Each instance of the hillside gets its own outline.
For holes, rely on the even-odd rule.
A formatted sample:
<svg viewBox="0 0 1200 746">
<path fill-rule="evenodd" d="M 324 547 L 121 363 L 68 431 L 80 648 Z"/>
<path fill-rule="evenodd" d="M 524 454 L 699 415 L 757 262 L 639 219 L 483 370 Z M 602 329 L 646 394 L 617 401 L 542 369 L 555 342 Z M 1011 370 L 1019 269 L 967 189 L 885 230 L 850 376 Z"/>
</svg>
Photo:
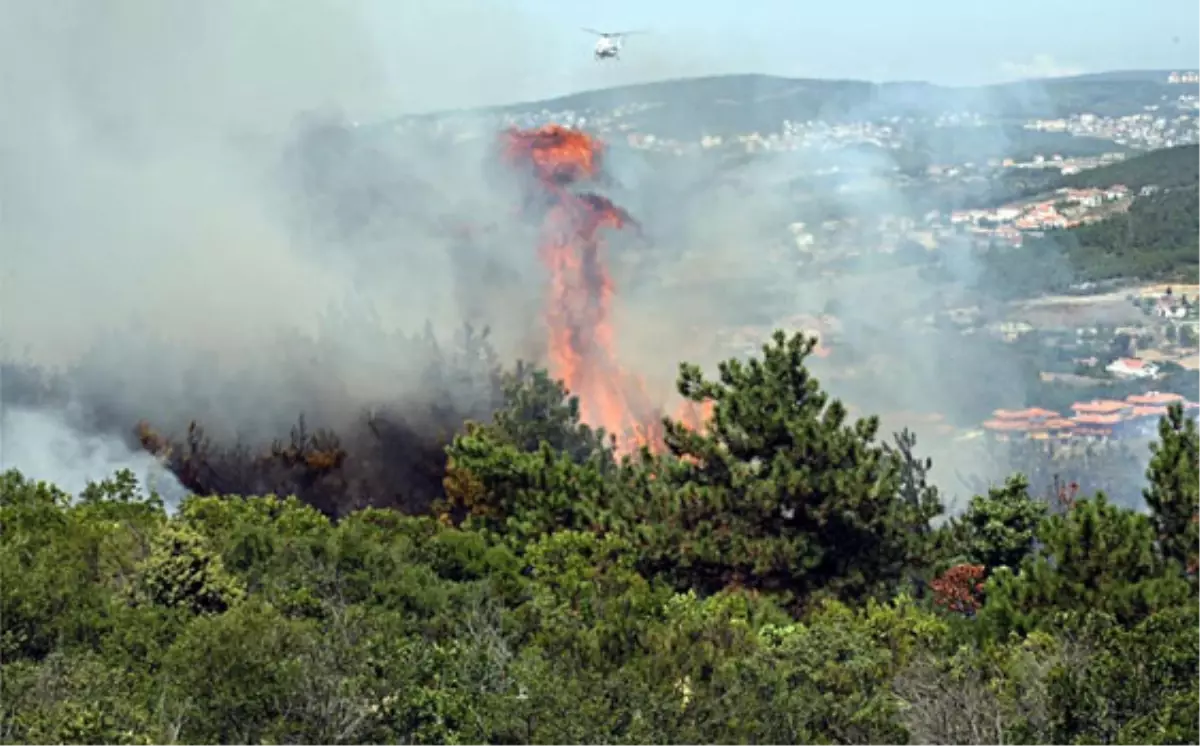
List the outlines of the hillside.
<svg viewBox="0 0 1200 746">
<path fill-rule="evenodd" d="M 1185 145 L 1153 151 L 1124 161 L 1059 178 L 1053 187 L 1089 188 L 1094 187 L 1104 187 L 1121 184 L 1135 190 L 1152 185 L 1165 189 L 1178 187 L 1195 188 L 1200 181 L 1200 145 Z"/>
<path fill-rule="evenodd" d="M 1062 185 L 1072 187 L 1105 187 L 1121 183 L 1135 192 L 1147 187 L 1158 188 L 1153 194 L 1136 198 L 1129 210 L 1094 224 L 1072 229 L 1063 243 L 1073 266 L 1086 279 L 1102 280 L 1129 276 L 1147 279 L 1176 279 L 1195 282 L 1200 255 L 1200 147 L 1192 145 L 1155 151 L 1123 162 L 1065 177 Z"/>
<path fill-rule="evenodd" d="M 1044 239 L 1027 240 L 1022 248 L 997 250 L 988 253 L 987 271 L 979 284 L 1022 294 L 1056 291 L 1078 282 L 1123 279 L 1196 281 L 1200 264 L 1200 175 L 1198 146 L 1186 146 L 1155 151 L 1120 163 L 1050 180 L 1027 191 L 1042 194 L 1058 187 L 1105 187 L 1123 183 L 1136 194 L 1144 187 L 1157 186 L 1157 192 L 1135 198 L 1131 208 L 1090 225 L 1047 233 Z"/>
<path fill-rule="evenodd" d="M 1166 71 L 1118 73 L 972 87 L 950 87 L 911 82 L 877 84 L 865 81 L 800 79 L 761 75 L 727 75 L 665 81 L 578 93 L 551 99 L 492 108 L 493 113 L 518 114 L 546 111 L 609 112 L 621 106 L 632 110 L 622 118 L 636 129 L 673 137 L 773 130 L 784 120 L 805 121 L 818 119 L 830 122 L 891 117 L 928 118 L 944 113 L 970 111 L 1003 120 L 1059 117 L 1086 111 L 1102 115 L 1121 115 L 1142 111 L 1145 106 L 1160 104 L 1164 96 L 1174 98 L 1185 88 L 1165 83 Z"/>
<path fill-rule="evenodd" d="M 1200 223 L 1199 195 L 1194 177 L 1191 186 L 1177 186 L 1136 200 L 1128 212 L 1069 231 L 1061 242 L 1070 263 L 1082 280 L 1101 280 L 1130 277 L 1145 279 L 1174 279 L 1196 282 L 1199 246 L 1197 230 Z"/>
<path fill-rule="evenodd" d="M 1055 169 L 1008 169 L 988 183 L 968 186 L 955 184 L 950 186 L 929 188 L 922 183 L 912 190 L 911 202 L 925 209 L 969 209 L 995 207 L 1014 201 L 1039 195 L 1048 195 L 1059 188 L 1100 188 L 1120 184 L 1136 191 L 1148 186 L 1157 186 L 1161 188 L 1194 187 L 1200 179 L 1200 145 L 1182 145 L 1138 154 L 1126 160 L 1064 176 Z M 1129 151 L 1115 144 L 1088 138 L 1063 138 L 1084 143 L 1100 143 L 1110 152 Z M 1069 151 L 1061 151 L 1066 157 L 1073 154 Z"/>
</svg>

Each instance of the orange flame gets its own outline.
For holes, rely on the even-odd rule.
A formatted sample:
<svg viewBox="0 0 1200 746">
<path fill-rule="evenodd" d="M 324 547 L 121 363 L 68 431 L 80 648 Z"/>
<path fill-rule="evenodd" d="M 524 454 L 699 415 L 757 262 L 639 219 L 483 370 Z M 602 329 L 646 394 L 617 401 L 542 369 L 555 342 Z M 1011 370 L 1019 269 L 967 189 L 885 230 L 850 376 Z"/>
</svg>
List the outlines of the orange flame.
<svg viewBox="0 0 1200 746">
<path fill-rule="evenodd" d="M 705 425 L 712 417 L 714 408 L 714 403 L 711 399 L 698 404 L 691 401 L 682 402 L 675 415 L 674 419 L 692 430 L 700 431 L 704 429 Z"/>
<path fill-rule="evenodd" d="M 582 421 L 616 436 L 618 454 L 628 453 L 645 444 L 656 450 L 661 448 L 661 413 L 649 403 L 642 381 L 623 370 L 617 360 L 611 314 L 615 288 L 606 266 L 601 231 L 637 227 L 635 219 L 602 195 L 572 192 L 572 185 L 602 178 L 603 144 L 584 132 L 553 125 L 534 130 L 508 130 L 501 143 L 508 163 L 532 173 L 538 193 L 547 200 L 549 208 L 544 218 L 540 257 L 550 274 L 549 298 L 545 314 L 548 328 L 550 373 L 564 382 L 570 392 L 579 398 Z M 701 420 L 694 411 L 688 418 L 697 423 Z"/>
</svg>

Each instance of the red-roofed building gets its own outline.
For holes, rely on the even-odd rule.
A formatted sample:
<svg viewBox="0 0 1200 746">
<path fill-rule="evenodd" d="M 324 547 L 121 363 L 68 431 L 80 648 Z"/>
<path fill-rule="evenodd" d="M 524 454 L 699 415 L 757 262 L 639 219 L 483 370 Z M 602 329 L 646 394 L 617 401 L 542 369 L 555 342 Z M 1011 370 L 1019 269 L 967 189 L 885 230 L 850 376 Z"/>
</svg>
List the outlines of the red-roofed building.
<svg viewBox="0 0 1200 746">
<path fill-rule="evenodd" d="M 1058 432 L 1062 428 L 1051 428 L 1050 423 L 1063 419 L 1057 412 L 1034 407 L 1021 410 L 996 410 L 993 414 L 993 418 L 982 424 L 983 429 L 999 439 L 1005 440 L 1017 436 L 1045 438 L 1051 431 Z"/>
<path fill-rule="evenodd" d="M 1110 438 L 1121 434 L 1122 426 L 1126 424 L 1126 417 L 1119 413 L 1106 414 L 1082 413 L 1073 418 L 1074 422 L 1073 434 L 1079 437 L 1094 438 Z"/>
<path fill-rule="evenodd" d="M 1074 416 L 1067 418 L 1052 411 L 1034 407 L 1021 410 L 995 410 L 992 418 L 982 423 L 982 428 L 995 438 L 1001 440 L 1024 438 L 1039 440 L 1075 437 L 1097 439 L 1132 436 L 1152 436 L 1161 417 L 1165 415 L 1170 404 L 1178 402 L 1183 403 L 1186 414 L 1194 419 L 1200 417 L 1200 404 L 1188 402 L 1178 395 L 1169 393 L 1149 392 L 1130 396 L 1127 400 L 1096 400 L 1072 404 Z"/>
<path fill-rule="evenodd" d="M 998 409 L 992 414 L 996 419 L 1005 420 L 1036 421 L 1059 417 L 1060 415 L 1056 412 L 1034 407 L 1022 410 L 1012 410 Z"/>
<path fill-rule="evenodd" d="M 1135 406 L 1164 407 L 1174 403 L 1185 402 L 1185 398 L 1181 395 L 1175 393 L 1151 391 L 1141 394 L 1132 395 L 1126 398 L 1127 402 Z"/>
<path fill-rule="evenodd" d="M 1029 436 L 1031 432 L 1036 432 L 1036 426 L 1025 420 L 1012 420 L 990 419 L 981 424 L 983 429 L 998 440 L 1009 440 L 1015 437 L 1025 438 Z"/>
<path fill-rule="evenodd" d="M 1117 400 L 1094 400 L 1086 402 L 1077 402 L 1071 406 L 1075 414 L 1113 414 L 1122 412 L 1131 408 L 1130 404 L 1126 402 Z"/>
</svg>

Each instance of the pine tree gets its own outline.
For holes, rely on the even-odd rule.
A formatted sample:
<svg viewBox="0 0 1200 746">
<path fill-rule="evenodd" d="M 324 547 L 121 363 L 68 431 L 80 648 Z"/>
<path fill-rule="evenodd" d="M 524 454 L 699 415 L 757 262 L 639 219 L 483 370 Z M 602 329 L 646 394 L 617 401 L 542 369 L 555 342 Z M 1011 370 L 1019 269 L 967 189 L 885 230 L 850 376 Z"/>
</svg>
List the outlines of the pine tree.
<svg viewBox="0 0 1200 746">
<path fill-rule="evenodd" d="M 669 453 L 655 462 L 649 499 L 633 507 L 634 519 L 647 544 L 648 570 L 666 573 L 677 585 L 711 592 L 730 585 L 780 592 L 801 602 L 817 591 L 857 600 L 894 589 L 911 569 L 924 561 L 929 520 L 942 510 L 934 491 L 925 485 L 922 471 L 909 468 L 903 453 L 877 441 L 878 419 L 848 420 L 844 406 L 823 392 L 804 364 L 816 341 L 777 331 L 758 359 L 722 362 L 717 380 L 706 380 L 695 366 L 682 364 L 678 391 L 691 402 L 713 402 L 712 420 L 699 432 L 672 421 L 664 422 Z"/>
<path fill-rule="evenodd" d="M 1160 420 L 1158 442 L 1151 445 L 1152 458 L 1147 473 L 1149 485 L 1143 493 L 1152 515 L 1164 556 L 1194 571 L 1199 539 L 1197 519 L 1200 514 L 1200 440 L 1195 422 L 1186 416 L 1181 406 L 1177 404 L 1169 408 L 1167 415 Z"/>
<path fill-rule="evenodd" d="M 1029 630 L 1061 611 L 1109 613 L 1123 624 L 1134 624 L 1159 610 L 1181 603 L 1187 594 L 1186 583 L 1159 556 L 1152 523 L 1146 515 L 1113 504 L 1102 495 L 1078 501 L 1071 511 L 1044 519 L 1036 535 L 1042 545 L 1036 555 L 1026 558 L 1017 574 L 1007 568 L 994 572 L 986 587 L 987 600 L 985 613 L 1003 629 Z"/>
<path fill-rule="evenodd" d="M 605 496 L 621 483 L 608 477 L 628 469 L 617 464 L 603 432 L 594 430 L 580 422 L 578 399 L 569 395 L 561 383 L 550 379 L 544 371 L 522 367 L 503 381 L 506 401 L 488 424 L 469 423 L 446 449 L 448 459 L 444 484 L 446 499 L 434 507 L 446 521 L 467 519 L 467 525 L 507 534 L 512 541 L 522 541 L 559 529 L 598 528 L 603 506 L 610 500 Z"/>
<path fill-rule="evenodd" d="M 1002 487 L 990 489 L 986 495 L 972 497 L 966 512 L 954 524 L 954 533 L 959 534 L 959 550 L 967 562 L 980 564 L 991 570 L 1003 566 L 1019 568 L 1024 558 L 1033 551 L 1038 527 L 1047 514 L 1047 504 L 1030 497 L 1028 481 L 1023 476 L 1013 476 Z"/>
</svg>

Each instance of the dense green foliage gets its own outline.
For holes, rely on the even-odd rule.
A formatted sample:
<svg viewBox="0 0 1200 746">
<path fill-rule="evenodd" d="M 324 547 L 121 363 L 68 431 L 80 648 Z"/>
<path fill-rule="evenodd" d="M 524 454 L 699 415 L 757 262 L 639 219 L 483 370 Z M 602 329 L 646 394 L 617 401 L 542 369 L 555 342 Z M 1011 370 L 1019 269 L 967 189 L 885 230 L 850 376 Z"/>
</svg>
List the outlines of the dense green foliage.
<svg viewBox="0 0 1200 746">
<path fill-rule="evenodd" d="M 1179 279 L 1195 282 L 1200 261 L 1200 241 L 1197 234 L 1200 229 L 1200 195 L 1194 181 L 1190 188 L 1179 187 L 1137 199 L 1126 213 L 1115 215 L 1099 222 L 1073 229 L 1060 239 L 1056 234 L 1051 237 L 1059 243 L 1071 268 L 1081 280 L 1107 280 L 1116 278 Z"/>
<path fill-rule="evenodd" d="M 1124 185 L 1134 190 L 1153 185 L 1163 189 L 1194 188 L 1200 179 L 1200 145 L 1185 145 L 1156 150 L 1113 164 L 1061 177 L 1058 185 L 1074 188 L 1105 188 L 1118 184 Z"/>
<path fill-rule="evenodd" d="M 1184 564 L 1194 563 L 1198 432 L 1177 408 L 1163 424 L 1148 477 L 1148 515 L 1111 505 L 1101 494 L 1048 510 L 1018 477 L 974 500 L 964 515 L 934 526 L 941 502 L 909 434 L 881 443 L 876 419 L 852 420 L 805 369 L 812 341 L 779 333 L 758 359 L 725 363 L 714 380 L 682 365 L 679 393 L 714 410 L 700 432 L 666 421 L 666 452 L 616 460 L 601 434 L 583 428 L 561 385 L 538 373 L 509 379 L 506 404 L 490 422 L 470 425 L 449 447 L 445 494 L 430 516 L 367 507 L 332 520 L 292 497 L 192 496 L 170 514 L 156 496 L 142 497 L 126 472 L 74 498 L 11 472 L 0 478 L 0 661 L 0 738 L 5 742 L 173 743 L 536 742 L 922 742 L 927 743 L 1086 742 L 1192 743 L 1197 741 L 1198 596 Z"/>
</svg>

